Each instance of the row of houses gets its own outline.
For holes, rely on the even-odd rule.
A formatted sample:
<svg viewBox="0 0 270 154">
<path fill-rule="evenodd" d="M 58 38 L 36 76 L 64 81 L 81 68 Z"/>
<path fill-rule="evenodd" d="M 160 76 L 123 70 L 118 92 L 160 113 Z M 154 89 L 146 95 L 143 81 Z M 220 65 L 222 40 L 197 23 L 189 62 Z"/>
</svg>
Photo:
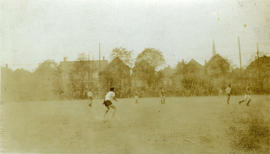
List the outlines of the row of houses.
<svg viewBox="0 0 270 154">
<path fill-rule="evenodd" d="M 100 72 L 108 66 L 108 61 L 103 58 L 102 60 L 94 60 L 68 61 L 67 58 L 63 58 L 65 59 L 59 64 L 60 76 L 60 83 L 62 91 L 62 95 L 75 97 L 77 95 L 81 95 L 77 93 L 84 93 L 87 89 L 91 89 L 94 90 L 99 89 L 99 72 Z M 82 89 L 80 85 L 83 85 L 83 89 Z"/>
</svg>

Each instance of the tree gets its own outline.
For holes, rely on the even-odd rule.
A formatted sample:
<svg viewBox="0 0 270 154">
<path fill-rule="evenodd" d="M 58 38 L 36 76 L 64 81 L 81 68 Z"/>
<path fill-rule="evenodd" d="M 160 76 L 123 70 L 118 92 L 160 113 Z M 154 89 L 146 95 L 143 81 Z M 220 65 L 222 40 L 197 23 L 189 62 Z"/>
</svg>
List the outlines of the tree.
<svg viewBox="0 0 270 154">
<path fill-rule="evenodd" d="M 227 75 L 230 69 L 230 65 L 228 61 L 229 60 L 227 60 L 218 54 L 217 54 L 211 58 L 206 64 L 205 66 L 207 74 L 211 77 L 216 78 L 217 78 Z"/>
<path fill-rule="evenodd" d="M 136 83 L 141 82 L 140 85 L 140 86 L 145 85 L 147 85 L 147 87 L 153 87 L 153 84 L 155 80 L 156 76 L 155 68 L 148 62 L 146 60 L 143 60 L 139 61 L 135 63 L 135 67 L 133 69 L 133 76 Z"/>
<path fill-rule="evenodd" d="M 101 86 L 102 84 L 103 89 L 108 89 L 111 87 L 115 87 L 116 91 L 116 93 L 118 96 L 119 97 L 127 97 L 129 94 L 129 89 L 131 85 L 130 76 L 130 69 L 120 58 L 116 57 L 116 58 L 112 60 L 106 68 L 99 74 L 100 78 Z"/>
<path fill-rule="evenodd" d="M 173 79 L 174 85 L 176 89 L 177 94 L 190 96 L 191 95 L 204 95 L 211 94 L 212 92 L 213 87 L 210 80 L 208 78 L 204 73 L 204 71 L 203 66 L 193 59 L 187 63 L 183 61 L 179 62 L 176 67 L 175 73 L 173 75 Z"/>
<path fill-rule="evenodd" d="M 36 83 L 36 90 L 32 92 L 36 94 L 34 95 L 39 97 L 37 98 L 44 99 L 53 99 L 57 97 L 60 87 L 59 80 L 58 67 L 57 63 L 51 60 L 46 60 L 46 61 L 40 64 L 33 74 L 35 85 Z"/>
<path fill-rule="evenodd" d="M 185 91 L 183 86 L 182 83 L 183 76 L 185 72 L 185 69 L 184 71 L 186 63 L 185 63 L 183 59 L 180 63 L 179 61 L 175 68 L 175 71 L 172 76 L 172 80 L 173 84 L 175 87 L 175 93 L 178 95 L 183 95 Z"/>
<path fill-rule="evenodd" d="M 132 57 L 132 51 L 129 51 L 124 48 L 120 47 L 118 48 L 114 48 L 110 56 L 111 60 L 116 59 L 114 58 L 118 58 L 126 64 L 127 66 L 132 67 L 133 62 Z"/>
<path fill-rule="evenodd" d="M 160 72 L 156 72 L 166 63 L 162 54 L 159 50 L 151 48 L 146 48 L 143 52 L 138 55 L 135 62 L 135 65 L 132 71 L 133 72 L 132 77 L 133 89 L 135 89 L 139 88 L 143 91 L 146 91 L 152 94 L 149 95 L 154 95 L 156 89 L 160 85 L 157 85 L 158 77 L 162 77 L 162 73 Z"/>
<path fill-rule="evenodd" d="M 86 61 L 86 55 L 82 53 L 83 54 L 79 54 L 77 61 L 73 62 L 72 70 L 71 71 L 69 75 L 70 75 L 71 84 L 73 96 L 74 97 L 84 98 L 85 96 L 86 89 L 88 84 L 88 73 L 90 73 L 90 67 L 88 61 Z"/>
<path fill-rule="evenodd" d="M 215 88 L 211 90 L 211 94 L 218 94 L 219 90 L 221 89 L 228 84 L 229 80 L 228 80 L 230 76 L 229 77 L 230 71 L 230 64 L 227 59 L 224 58 L 218 54 L 217 54 L 211 58 L 205 65 L 205 72 L 207 76 L 211 79 L 211 83 L 213 84 Z"/>
<path fill-rule="evenodd" d="M 247 76 L 249 76 L 249 83 L 254 85 L 248 85 L 253 87 L 256 89 L 254 89 L 256 93 L 264 94 L 267 93 L 269 94 L 270 92 L 270 57 L 268 56 L 261 56 L 263 57 L 259 57 L 253 61 L 249 64 L 246 70 Z M 248 86 L 247 84 L 246 86 Z"/>
<path fill-rule="evenodd" d="M 20 101 L 24 101 L 34 99 L 35 95 L 33 95 L 33 89 L 37 89 L 36 88 L 35 78 L 33 78 L 33 73 L 30 72 L 26 70 L 22 69 L 16 69 L 13 73 L 13 80 L 14 90 L 12 94 L 13 99 Z M 11 86 L 10 88 L 12 88 Z"/>
<path fill-rule="evenodd" d="M 159 69 L 161 67 L 165 64 L 165 60 L 162 54 L 159 50 L 152 48 L 145 48 L 143 52 L 138 55 L 136 59 L 136 63 L 138 63 L 142 61 L 148 62 L 155 70 Z"/>
<path fill-rule="evenodd" d="M 37 88 L 36 87 L 35 83 L 33 81 L 32 73 L 26 70 L 22 69 L 17 69 L 14 71 L 6 67 L 2 67 L 1 70 L 2 68 L 1 80 L 2 78 L 1 90 L 2 94 L 1 92 L 2 100 L 5 101 L 28 101 L 32 99 L 34 95 L 33 94 L 33 89 Z"/>
<path fill-rule="evenodd" d="M 156 83 L 157 87 L 163 87 L 166 91 L 166 95 L 172 95 L 176 94 L 176 86 L 173 81 L 174 79 L 175 69 L 174 69 L 169 66 L 167 66 L 167 67 L 157 72 Z"/>
</svg>

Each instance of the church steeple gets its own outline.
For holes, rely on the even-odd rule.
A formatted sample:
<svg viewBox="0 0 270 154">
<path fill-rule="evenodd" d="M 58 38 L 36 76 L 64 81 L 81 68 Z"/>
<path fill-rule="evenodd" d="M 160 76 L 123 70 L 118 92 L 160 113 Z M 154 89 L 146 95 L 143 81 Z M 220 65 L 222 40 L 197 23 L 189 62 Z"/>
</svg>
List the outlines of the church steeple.
<svg viewBox="0 0 270 154">
<path fill-rule="evenodd" d="M 212 48 L 212 56 L 215 56 L 216 54 L 215 41 L 213 39 Z"/>
</svg>

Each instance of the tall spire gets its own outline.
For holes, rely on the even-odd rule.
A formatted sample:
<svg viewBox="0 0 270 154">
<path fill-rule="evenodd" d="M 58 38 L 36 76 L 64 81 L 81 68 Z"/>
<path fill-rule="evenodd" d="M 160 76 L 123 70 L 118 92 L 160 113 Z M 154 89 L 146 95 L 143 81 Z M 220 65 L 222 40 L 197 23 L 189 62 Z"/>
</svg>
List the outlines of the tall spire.
<svg viewBox="0 0 270 154">
<path fill-rule="evenodd" d="M 242 62 L 241 49 L 240 41 L 240 37 L 238 35 L 238 42 L 239 54 L 239 58 L 240 66 L 240 70 L 242 67 Z"/>
<path fill-rule="evenodd" d="M 100 64 L 101 52 L 101 46 L 99 41 L 99 53 L 98 66 L 99 64 L 98 68 L 99 66 L 99 72 L 100 70 Z"/>
<path fill-rule="evenodd" d="M 212 56 L 215 56 L 216 54 L 215 41 L 213 39 L 212 48 Z"/>
<path fill-rule="evenodd" d="M 259 49 L 259 45 L 257 41 L 256 45 L 257 49 L 257 58 L 259 58 L 259 51 L 260 53 Z"/>
</svg>

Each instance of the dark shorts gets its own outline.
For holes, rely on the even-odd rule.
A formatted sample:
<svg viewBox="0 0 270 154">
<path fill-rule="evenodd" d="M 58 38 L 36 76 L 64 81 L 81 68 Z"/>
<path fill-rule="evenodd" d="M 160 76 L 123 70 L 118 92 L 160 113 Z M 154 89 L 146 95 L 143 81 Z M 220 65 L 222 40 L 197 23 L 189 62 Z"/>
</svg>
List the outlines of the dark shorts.
<svg viewBox="0 0 270 154">
<path fill-rule="evenodd" d="M 108 100 L 106 100 L 106 102 L 105 100 L 103 104 L 108 107 L 108 106 L 112 105 L 112 102 Z"/>
</svg>

